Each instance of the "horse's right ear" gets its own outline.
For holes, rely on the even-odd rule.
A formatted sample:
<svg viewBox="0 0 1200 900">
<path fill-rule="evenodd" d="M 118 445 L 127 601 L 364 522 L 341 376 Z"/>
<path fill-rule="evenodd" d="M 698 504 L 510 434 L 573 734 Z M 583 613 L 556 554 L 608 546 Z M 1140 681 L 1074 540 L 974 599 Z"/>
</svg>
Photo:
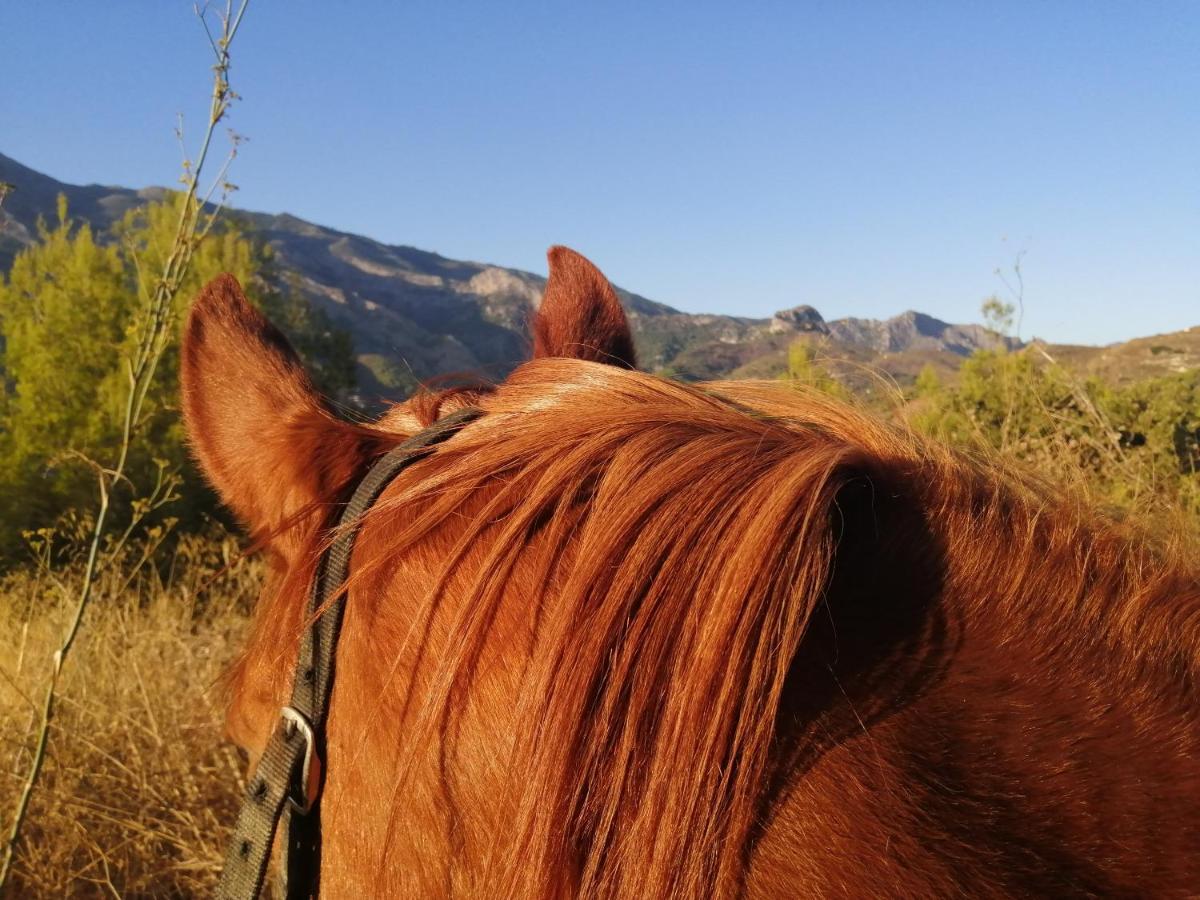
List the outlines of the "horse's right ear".
<svg viewBox="0 0 1200 900">
<path fill-rule="evenodd" d="M 286 338 L 246 299 L 236 279 L 226 274 L 211 280 L 194 302 L 184 331 L 181 370 L 184 420 L 191 445 L 202 469 L 223 500 L 252 531 L 286 554 L 296 545 L 287 527 L 345 486 L 376 450 L 371 432 L 339 420 L 328 412 Z"/>
<path fill-rule="evenodd" d="M 556 246 L 548 251 L 549 275 L 542 301 L 534 320 L 534 357 L 563 357 L 590 360 L 632 369 L 636 367 L 633 339 L 626 317 L 615 291 L 597 267 L 580 254 L 566 247 Z"/>
</svg>

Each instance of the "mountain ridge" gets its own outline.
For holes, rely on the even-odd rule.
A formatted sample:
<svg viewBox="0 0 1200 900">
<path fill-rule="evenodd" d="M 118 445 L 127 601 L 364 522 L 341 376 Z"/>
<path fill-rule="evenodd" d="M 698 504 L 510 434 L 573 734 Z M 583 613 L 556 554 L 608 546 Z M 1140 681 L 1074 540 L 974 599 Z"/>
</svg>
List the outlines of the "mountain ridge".
<svg viewBox="0 0 1200 900">
<path fill-rule="evenodd" d="M 394 395 L 442 373 L 474 371 L 498 379 L 527 356 L 528 321 L 539 302 L 546 278 L 534 273 L 487 263 L 453 259 L 411 246 L 386 244 L 364 236 L 309 222 L 292 214 L 230 210 L 249 223 L 274 252 L 277 263 L 309 302 L 322 309 L 354 338 L 362 388 L 366 395 Z M 797 339 L 813 345 L 820 355 L 876 368 L 903 383 L 927 363 L 950 373 L 973 350 L 1023 346 L 1021 342 L 975 324 L 955 325 L 912 309 L 886 320 L 847 317 L 827 321 L 812 305 L 797 305 L 766 318 L 685 312 L 617 287 L 630 321 L 643 368 L 688 380 L 735 376 L 773 377 L 787 370 L 787 347 Z M 164 197 L 167 189 L 67 184 L 0 154 L 0 179 L 16 186 L 0 207 L 0 271 L 6 271 L 17 251 L 35 241 L 37 217 L 53 218 L 59 193 L 66 196 L 71 217 L 89 223 L 100 232 L 134 206 Z"/>
</svg>

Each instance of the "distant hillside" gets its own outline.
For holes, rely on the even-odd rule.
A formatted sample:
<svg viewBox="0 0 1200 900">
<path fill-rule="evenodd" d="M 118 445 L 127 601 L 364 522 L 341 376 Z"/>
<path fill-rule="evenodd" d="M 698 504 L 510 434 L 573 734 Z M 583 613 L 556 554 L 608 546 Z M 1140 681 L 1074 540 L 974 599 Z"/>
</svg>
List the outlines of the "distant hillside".
<svg viewBox="0 0 1200 900">
<path fill-rule="evenodd" d="M 1071 345 L 1048 345 L 1044 348 L 1055 360 L 1083 376 L 1095 376 L 1111 384 L 1125 384 L 1154 377 L 1191 370 L 1200 367 L 1200 325 L 1181 331 L 1144 337 L 1102 347 Z"/>
<path fill-rule="evenodd" d="M 307 298 L 353 335 L 360 364 L 360 382 L 366 395 L 396 395 L 422 380 L 447 372 L 478 372 L 498 379 L 525 357 L 528 348 L 527 323 L 541 296 L 545 279 L 529 272 L 482 263 L 454 260 L 411 247 L 390 245 L 310 223 L 290 215 L 240 212 L 274 249 L 281 266 Z M 850 318 L 827 321 L 811 305 L 782 310 L 769 319 L 686 313 L 627 291 L 618 290 L 633 325 L 642 366 L 682 378 L 771 377 L 786 370 L 786 347 L 796 339 L 813 343 L 821 356 L 840 361 L 843 368 L 872 367 L 906 383 L 927 363 L 948 372 L 975 349 L 1020 345 L 978 325 L 952 325 L 913 310 L 884 321 Z M 134 205 L 163 196 L 163 189 L 67 185 L 0 155 L 0 180 L 16 185 L 0 209 L 0 270 L 6 271 L 16 251 L 35 240 L 37 217 L 53 218 L 57 194 L 66 194 L 71 215 L 104 229 Z"/>
</svg>

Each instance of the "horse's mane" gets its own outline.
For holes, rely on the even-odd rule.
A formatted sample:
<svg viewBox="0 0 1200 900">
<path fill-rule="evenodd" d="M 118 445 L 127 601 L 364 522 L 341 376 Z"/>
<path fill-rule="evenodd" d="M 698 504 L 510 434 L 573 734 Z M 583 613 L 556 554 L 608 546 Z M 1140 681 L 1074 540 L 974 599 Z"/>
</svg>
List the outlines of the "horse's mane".
<svg viewBox="0 0 1200 900">
<path fill-rule="evenodd" d="M 451 735 L 508 592 L 519 587 L 533 619 L 530 661 L 521 676 L 511 791 L 505 827 L 514 838 L 489 859 L 485 882 L 496 896 L 545 897 L 575 891 L 586 896 L 727 896 L 739 891 L 762 808 L 790 666 L 832 583 L 846 504 L 869 511 L 878 503 L 912 502 L 942 542 L 946 584 L 966 591 L 971 579 L 993 582 L 998 630 L 1031 614 L 1059 640 L 1084 642 L 1096 629 L 1074 635 L 1071 628 L 1113 614 L 1112 641 L 1137 666 L 1166 666 L 1195 678 L 1200 632 L 1194 605 L 1172 611 L 1162 597 L 1195 586 L 1171 549 L 1128 541 L 1137 528 L 1101 517 L 1088 504 L 990 460 L 961 456 L 823 395 L 739 383 L 696 388 L 594 363 L 549 358 L 525 365 L 495 392 L 473 397 L 488 413 L 401 477 L 366 518 L 375 539 L 355 558 L 352 579 L 366 584 L 441 534 L 434 587 L 423 603 L 428 618 L 443 600 L 451 580 L 472 573 L 432 678 L 419 719 L 425 737 Z M 1136 649 L 1151 628 L 1158 650 Z M 302 596 L 291 586 L 267 603 Z M 562 860 L 577 861 L 564 885 Z M 274 617 L 297 628 L 296 615 Z"/>
</svg>

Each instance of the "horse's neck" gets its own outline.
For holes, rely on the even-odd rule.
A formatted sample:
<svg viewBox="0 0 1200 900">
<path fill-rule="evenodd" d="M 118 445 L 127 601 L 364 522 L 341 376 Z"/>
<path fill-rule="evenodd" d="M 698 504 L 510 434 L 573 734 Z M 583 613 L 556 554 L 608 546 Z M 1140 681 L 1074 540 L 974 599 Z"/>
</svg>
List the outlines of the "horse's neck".
<svg viewBox="0 0 1200 900">
<path fill-rule="evenodd" d="M 758 850 L 759 894 L 779 893 L 789 871 L 816 893 L 883 894 L 1004 896 L 1024 893 L 1135 892 L 1183 896 L 1200 881 L 1200 705 L 1196 685 L 1200 590 L 1193 574 L 1151 564 L 1144 545 L 1121 546 L 1111 535 L 1077 532 L 1074 538 L 1096 542 L 1072 560 L 1071 534 L 1048 522 L 1044 533 L 1015 533 L 984 548 L 948 547 L 941 562 L 899 574 L 921 581 L 920 591 L 886 591 L 871 573 L 847 575 L 842 607 L 813 636 L 828 652 L 811 654 L 794 694 L 806 720 L 773 821 Z M 844 860 L 857 858 L 856 875 L 848 875 Z"/>
<path fill-rule="evenodd" d="M 854 684 L 841 684 L 851 701 L 831 712 L 809 733 L 826 747 L 797 765 L 758 847 L 751 870 L 751 896 L 794 896 L 797 884 L 810 896 L 1188 896 L 1200 882 L 1200 747 L 1194 720 L 1146 703 L 1140 690 L 1124 693 L 1120 684 L 1096 681 L 1068 663 L 1061 666 L 1022 647 L 983 648 L 967 637 L 945 673 L 908 705 L 875 715 L 857 700 Z"/>
<path fill-rule="evenodd" d="M 1146 803 L 1160 802 L 1165 810 L 1182 798 L 1178 778 L 1186 772 L 1192 803 L 1200 799 L 1200 771 L 1197 678 L 1200 668 L 1200 572 L 1113 525 L 1077 520 L 1069 509 L 1015 515 L 1008 528 L 990 528 L 994 540 L 987 546 L 987 522 L 977 536 L 979 549 L 960 563 L 949 560 L 947 609 L 962 616 L 963 646 L 960 658 L 949 670 L 944 689 L 949 700 L 972 699 L 977 722 L 969 726 L 996 740 L 995 754 L 1040 775 L 1031 779 L 1030 800 L 1035 799 L 1042 784 L 1053 794 L 1064 784 L 1085 803 L 1106 797 L 1131 819 L 1151 818 Z M 1047 795 L 1046 800 L 1070 806 L 1072 797 Z"/>
<path fill-rule="evenodd" d="M 1200 742 L 1196 703 L 1181 702 L 1180 681 L 1151 666 L 1146 672 L 1127 662 L 1105 665 L 1107 647 L 1032 639 L 999 644 L 982 628 L 983 638 L 964 635 L 962 649 L 940 682 L 895 732 L 923 791 L 922 813 L 943 825 L 947 834 L 974 834 L 1005 873 L 1025 872 L 1056 888 L 1074 883 L 1107 895 L 1117 888 L 1137 891 L 1154 884 L 1195 887 L 1200 877 L 1193 848 L 1200 842 Z"/>
</svg>

